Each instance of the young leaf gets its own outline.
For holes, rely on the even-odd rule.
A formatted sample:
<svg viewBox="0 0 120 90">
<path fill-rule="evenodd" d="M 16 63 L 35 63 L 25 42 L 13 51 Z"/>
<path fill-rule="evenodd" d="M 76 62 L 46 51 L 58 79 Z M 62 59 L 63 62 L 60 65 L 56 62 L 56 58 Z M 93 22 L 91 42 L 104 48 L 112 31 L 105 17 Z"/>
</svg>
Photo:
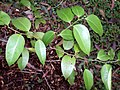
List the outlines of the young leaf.
<svg viewBox="0 0 120 90">
<path fill-rule="evenodd" d="M 87 27 L 81 24 L 76 24 L 78 25 L 74 25 L 73 28 L 73 33 L 76 40 L 80 48 L 85 54 L 89 55 L 91 47 L 91 43 L 89 31 L 88 31 Z"/>
<path fill-rule="evenodd" d="M 115 55 L 115 53 L 113 49 L 111 48 L 108 52 L 108 54 L 110 58 L 110 60 L 113 60 Z"/>
<path fill-rule="evenodd" d="M 35 50 L 38 57 L 40 61 L 43 65 L 45 64 L 46 56 L 46 48 L 44 43 L 40 40 L 38 40 L 37 42 L 36 40 L 35 46 Z"/>
<path fill-rule="evenodd" d="M 29 0 L 21 0 L 20 3 L 29 8 L 30 8 L 31 4 Z"/>
<path fill-rule="evenodd" d="M 33 35 L 34 33 L 30 31 L 26 33 L 28 39 L 29 38 L 33 38 Z"/>
<path fill-rule="evenodd" d="M 12 24 L 18 29 L 22 31 L 28 32 L 30 30 L 31 26 L 31 22 L 29 21 L 30 20 L 25 17 L 18 17 L 20 18 L 12 19 Z"/>
<path fill-rule="evenodd" d="M 43 39 L 42 39 L 46 46 L 50 43 L 51 43 L 54 38 L 55 34 L 53 31 L 48 31 L 48 33 L 47 31 L 43 37 Z"/>
<path fill-rule="evenodd" d="M 107 55 L 106 54 L 104 50 L 102 49 L 98 52 L 97 57 L 97 59 L 104 61 L 110 60 L 108 59 L 111 58 Z"/>
<path fill-rule="evenodd" d="M 34 12 L 33 13 L 36 19 L 41 19 L 42 17 L 39 11 L 38 9 L 37 11 L 37 8 L 33 6 L 31 6 L 35 9 L 33 10 Z"/>
<path fill-rule="evenodd" d="M 56 52 L 59 58 L 60 58 L 64 55 L 64 51 L 60 46 L 56 46 Z"/>
<path fill-rule="evenodd" d="M 76 72 L 73 70 L 70 76 L 69 76 L 67 81 L 68 81 L 70 85 L 73 85 L 74 83 Z"/>
<path fill-rule="evenodd" d="M 63 46 L 64 50 L 69 50 L 73 47 L 74 43 L 74 41 L 73 40 L 69 41 L 63 40 Z"/>
<path fill-rule="evenodd" d="M 8 65 L 10 66 L 16 62 L 23 50 L 24 49 L 25 41 L 23 37 L 24 36 L 22 36 L 19 34 L 13 34 L 13 35 L 9 37 L 6 47 L 6 53 L 5 54 L 7 55 L 5 55 Z"/>
<path fill-rule="evenodd" d="M 44 35 L 44 33 L 42 32 L 34 32 L 33 36 L 34 38 L 42 40 L 42 39 Z"/>
<path fill-rule="evenodd" d="M 101 77 L 104 84 L 107 90 L 111 90 L 111 79 L 112 69 L 111 65 L 107 64 L 106 64 L 102 67 L 101 72 Z"/>
<path fill-rule="evenodd" d="M 62 73 L 66 80 L 69 76 L 70 76 L 74 68 L 75 63 L 76 61 L 75 57 L 73 57 L 71 58 L 70 56 L 66 55 L 62 58 L 61 65 L 61 67 Z"/>
<path fill-rule="evenodd" d="M 100 19 L 95 15 L 92 14 L 90 15 L 86 18 L 87 22 L 89 25 L 93 30 L 94 31 L 101 36 L 103 35 L 103 29 Z"/>
<path fill-rule="evenodd" d="M 2 52 L 2 48 L 0 48 L 0 55 Z"/>
<path fill-rule="evenodd" d="M 92 88 L 93 84 L 93 74 L 87 69 L 85 69 L 83 75 L 85 86 L 87 90 L 90 90 Z"/>
<path fill-rule="evenodd" d="M 0 25 L 9 25 L 10 21 L 11 20 L 9 15 L 6 13 L 2 11 L 0 11 Z"/>
<path fill-rule="evenodd" d="M 35 19 L 35 28 L 38 29 L 39 27 L 39 25 L 40 23 L 45 24 L 47 22 L 42 18 L 39 18 Z"/>
<path fill-rule="evenodd" d="M 20 70 L 23 70 L 26 66 L 28 64 L 29 56 L 29 51 L 28 50 L 24 48 L 23 52 L 22 53 L 22 57 L 20 57 L 20 58 L 17 63 L 18 63 L 18 66 Z"/>
<path fill-rule="evenodd" d="M 31 52 L 35 52 L 35 48 L 27 48 L 27 50 L 29 50 Z"/>
<path fill-rule="evenodd" d="M 120 50 L 117 55 L 118 60 L 120 60 Z"/>
<path fill-rule="evenodd" d="M 80 51 L 78 44 L 74 44 L 74 49 L 75 53 L 81 52 Z"/>
<path fill-rule="evenodd" d="M 70 23 L 73 19 L 74 18 L 74 14 L 72 12 L 70 8 L 63 8 L 65 9 L 57 10 L 57 14 L 59 17 L 61 19 L 66 22 Z"/>
<path fill-rule="evenodd" d="M 73 34 L 71 30 L 67 29 L 63 30 L 62 31 L 59 35 L 64 39 L 67 40 L 73 40 Z"/>
<path fill-rule="evenodd" d="M 84 9 L 82 7 L 78 6 L 73 6 L 72 9 L 73 13 L 77 16 L 80 17 L 84 15 Z"/>
</svg>

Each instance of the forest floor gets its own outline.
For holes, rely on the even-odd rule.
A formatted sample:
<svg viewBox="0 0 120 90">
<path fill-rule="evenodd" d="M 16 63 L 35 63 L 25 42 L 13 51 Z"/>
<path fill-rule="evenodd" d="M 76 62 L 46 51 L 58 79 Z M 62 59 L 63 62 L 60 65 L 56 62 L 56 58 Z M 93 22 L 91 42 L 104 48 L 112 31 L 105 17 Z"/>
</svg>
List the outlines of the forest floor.
<svg viewBox="0 0 120 90">
<path fill-rule="evenodd" d="M 62 75 L 61 68 L 61 61 L 57 56 L 55 50 L 49 49 L 49 47 L 48 46 L 47 53 L 47 58 L 45 66 L 43 67 L 39 61 L 38 58 L 35 53 L 30 53 L 30 58 L 26 68 L 22 71 L 19 70 L 17 64 L 15 64 L 10 67 L 8 65 L 5 59 L 5 49 L 7 41 L 10 35 L 11 35 L 16 32 L 11 30 L 6 26 L 0 26 L 0 90 L 51 90 L 85 90 L 84 82 L 83 77 L 84 64 L 87 64 L 88 68 L 92 71 L 94 72 L 94 86 L 92 90 L 105 90 L 104 85 L 102 82 L 100 74 L 100 70 L 103 64 L 104 63 L 98 62 L 83 62 L 78 60 L 76 64 L 76 68 L 77 74 L 75 78 L 75 82 L 73 85 L 69 85 L 69 84 L 64 78 Z M 41 24 L 39 25 L 39 29 L 34 29 L 36 28 L 32 27 L 31 31 L 35 32 L 39 32 L 40 31 L 45 32 L 49 30 L 52 30 L 59 33 L 64 27 L 64 23 L 63 22 L 59 22 L 58 18 L 56 14 L 56 9 L 60 8 L 61 7 L 67 7 L 75 5 L 79 5 L 83 7 L 88 14 L 94 13 L 95 14 L 101 19 L 104 29 L 104 33 L 108 33 L 103 35 L 102 39 L 95 39 L 99 37 L 97 37 L 93 35 L 96 50 L 90 54 L 95 57 L 97 52 L 95 51 L 99 48 L 109 49 L 110 47 L 114 48 L 115 51 L 118 51 L 120 48 L 120 3 L 119 1 L 113 2 L 111 2 L 115 0 L 87 0 L 83 0 L 71 2 L 69 0 L 63 1 L 57 0 L 54 2 L 47 0 L 50 2 L 48 2 L 44 0 L 40 2 L 37 2 L 38 7 L 41 7 L 40 12 L 45 20 L 46 20 L 46 24 Z M 32 19 L 32 16 L 25 12 L 30 10 L 29 9 L 25 7 L 20 7 L 17 2 L 1 2 L 0 0 L 0 10 L 4 11 L 10 15 L 10 17 L 14 17 L 25 16 L 31 19 Z M 120 65 L 115 63 L 112 63 L 113 68 L 112 77 L 112 90 L 120 90 Z M 61 41 L 61 37 L 57 37 L 59 38 L 54 39 L 51 45 L 51 47 L 53 47 Z M 29 40 L 26 40 L 26 47 L 30 47 L 30 43 Z M 111 38 L 116 38 L 115 40 Z M 12 25 L 10 26 L 14 28 Z"/>
</svg>

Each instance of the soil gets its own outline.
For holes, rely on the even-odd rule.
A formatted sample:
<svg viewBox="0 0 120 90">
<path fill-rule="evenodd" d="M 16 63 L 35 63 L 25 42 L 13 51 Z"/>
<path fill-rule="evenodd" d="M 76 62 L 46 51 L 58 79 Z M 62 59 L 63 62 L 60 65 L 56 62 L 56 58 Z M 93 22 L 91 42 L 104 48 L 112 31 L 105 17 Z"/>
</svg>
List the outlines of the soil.
<svg viewBox="0 0 120 90">
<path fill-rule="evenodd" d="M 85 90 L 85 88 L 83 78 L 83 74 L 84 66 L 81 64 L 86 64 L 89 68 L 93 73 L 94 71 L 94 85 L 93 90 L 102 90 L 101 87 L 104 86 L 101 80 L 100 73 L 101 66 L 100 64 L 95 62 L 91 62 L 90 65 L 87 65 L 89 63 L 87 62 L 83 62 L 78 60 L 76 64 L 76 68 L 77 74 L 75 78 L 75 82 L 73 85 L 69 85 L 69 84 L 64 78 L 62 75 L 61 68 L 61 64 L 60 66 L 61 61 L 56 54 L 55 50 L 54 50 L 48 47 L 53 47 L 61 41 L 61 38 L 59 37 L 54 39 L 52 43 L 47 47 L 47 59 L 44 67 L 42 66 L 35 53 L 30 53 L 30 57 L 29 62 L 24 70 L 22 71 L 19 69 L 18 68 L 17 64 L 15 64 L 9 67 L 5 59 L 5 49 L 7 41 L 10 35 L 14 34 L 15 32 L 11 30 L 6 26 L 0 26 L 0 47 L 1 51 L 0 56 L 0 90 Z M 50 12 L 51 12 L 50 16 L 45 16 L 46 23 L 45 25 L 41 24 L 40 23 L 39 29 L 35 29 L 33 26 L 31 30 L 32 31 L 36 32 L 35 31 L 39 32 L 40 31 L 45 32 L 49 30 L 53 30 L 56 32 L 60 32 L 63 28 L 62 22 L 57 22 L 58 17 L 53 13 L 52 12 L 52 6 L 48 5 L 48 3 L 44 2 L 40 2 L 42 6 L 45 6 L 49 13 Z M 12 4 L 5 2 L 3 5 L 3 2 L 0 2 L 0 10 L 7 12 L 9 14 L 11 18 L 15 17 L 24 16 L 28 17 L 28 15 L 23 13 L 25 12 L 24 11 L 28 10 L 28 8 L 22 7 L 16 8 L 17 6 L 15 2 Z M 112 90 L 120 90 L 120 75 L 118 72 L 120 69 L 119 65 L 113 64 L 114 72 L 113 70 L 112 77 Z M 83 7 L 85 7 L 82 1 L 78 2 L 74 2 L 74 3 L 69 2 L 64 2 L 63 5 L 64 7 L 71 6 L 77 4 L 83 5 Z M 26 47 L 31 47 L 30 42 L 30 40 L 26 38 Z M 46 12 L 43 10 L 39 11 L 44 15 L 46 15 Z M 14 28 L 11 24 L 10 26 L 13 28 Z M 50 20 L 48 19 L 49 17 L 50 19 Z M 81 67 L 79 66 L 80 64 L 81 66 Z M 94 88 L 96 87 L 97 89 Z"/>
</svg>

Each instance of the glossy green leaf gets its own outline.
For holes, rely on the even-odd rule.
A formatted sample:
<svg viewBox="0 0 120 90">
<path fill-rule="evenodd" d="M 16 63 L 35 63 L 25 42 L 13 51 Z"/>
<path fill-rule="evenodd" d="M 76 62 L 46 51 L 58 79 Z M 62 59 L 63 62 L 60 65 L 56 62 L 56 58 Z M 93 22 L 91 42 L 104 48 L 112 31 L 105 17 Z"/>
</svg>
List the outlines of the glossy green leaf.
<svg viewBox="0 0 120 90">
<path fill-rule="evenodd" d="M 60 10 L 57 10 L 57 14 L 59 18 L 66 22 L 70 23 L 73 19 L 74 18 L 74 14 L 72 12 L 70 8 L 64 8 Z"/>
<path fill-rule="evenodd" d="M 73 40 L 73 34 L 71 30 L 67 29 L 63 30 L 62 31 L 59 35 L 64 39 L 67 40 Z"/>
<path fill-rule="evenodd" d="M 108 54 L 110 58 L 110 60 L 113 60 L 115 55 L 115 53 L 113 49 L 111 48 L 108 52 Z"/>
<path fill-rule="evenodd" d="M 34 47 L 35 47 L 36 40 L 30 40 L 30 42 L 33 48 Z"/>
<path fill-rule="evenodd" d="M 68 81 L 70 85 L 73 85 L 74 83 L 76 72 L 73 70 L 70 76 L 69 76 L 67 81 Z"/>
<path fill-rule="evenodd" d="M 38 57 L 41 63 L 44 65 L 46 60 L 46 48 L 44 43 L 40 40 L 38 40 L 37 42 L 36 40 L 35 46 L 35 50 Z"/>
<path fill-rule="evenodd" d="M 100 19 L 95 15 L 92 14 L 90 15 L 86 18 L 87 22 L 89 25 L 93 30 L 94 31 L 101 36 L 103 35 L 103 29 Z"/>
<path fill-rule="evenodd" d="M 55 34 L 53 31 L 47 31 L 43 37 L 43 39 L 42 39 L 46 46 L 50 43 L 51 43 L 54 38 Z"/>
<path fill-rule="evenodd" d="M 6 13 L 2 11 L 0 11 L 0 25 L 9 25 L 10 21 L 11 20 L 9 15 Z"/>
<path fill-rule="evenodd" d="M 82 7 L 78 6 L 73 6 L 72 9 L 73 13 L 77 16 L 80 17 L 84 15 L 84 9 Z"/>
<path fill-rule="evenodd" d="M 89 31 L 88 31 L 87 27 L 81 24 L 76 24 L 78 25 L 74 25 L 73 28 L 73 33 L 76 40 L 80 48 L 85 54 L 89 55 L 91 47 L 91 43 Z"/>
<path fill-rule="evenodd" d="M 111 58 L 107 55 L 106 54 L 104 50 L 102 49 L 98 52 L 97 57 L 97 59 L 104 61 L 110 60 L 108 59 Z"/>
<path fill-rule="evenodd" d="M 9 37 L 6 47 L 6 54 L 5 52 L 6 56 L 5 55 L 8 65 L 10 66 L 16 62 L 23 50 L 24 49 L 25 41 L 23 37 L 24 36 L 22 36 L 19 34 L 13 34 L 13 35 Z"/>
<path fill-rule="evenodd" d="M 23 52 L 22 53 L 22 57 L 20 57 L 17 63 L 18 63 L 18 66 L 20 70 L 23 70 L 26 66 L 28 64 L 29 56 L 29 51 L 28 50 L 24 48 Z"/>
<path fill-rule="evenodd" d="M 21 0 L 20 3 L 25 6 L 29 8 L 30 8 L 31 4 L 29 0 Z"/>
<path fill-rule="evenodd" d="M 60 46 L 56 46 L 56 52 L 59 58 L 60 58 L 64 55 L 64 51 Z"/>
<path fill-rule="evenodd" d="M 69 41 L 63 40 L 63 46 L 64 50 L 69 50 L 73 47 L 74 43 L 73 39 L 72 41 Z"/>
<path fill-rule="evenodd" d="M 69 76 L 70 76 L 74 68 L 76 60 L 75 57 L 73 57 L 71 58 L 70 56 L 66 55 L 62 58 L 61 65 L 61 67 L 62 73 L 66 80 Z"/>
<path fill-rule="evenodd" d="M 90 90 L 92 88 L 93 84 L 93 74 L 87 69 L 85 69 L 83 75 L 85 86 L 87 90 Z"/>
<path fill-rule="evenodd" d="M 24 31 L 28 32 L 30 30 L 31 26 L 31 22 L 29 21 L 30 20 L 25 17 L 20 17 L 18 18 L 12 19 L 12 24 L 18 29 L 22 31 Z"/>
<path fill-rule="evenodd" d="M 42 32 L 34 32 L 33 36 L 34 38 L 42 40 L 44 35 L 44 33 Z"/>
<path fill-rule="evenodd" d="M 101 72 L 101 77 L 104 84 L 107 90 L 111 90 L 111 81 L 112 75 L 111 77 L 112 73 L 112 69 L 111 65 L 107 64 L 106 64 L 102 67 Z"/>
</svg>

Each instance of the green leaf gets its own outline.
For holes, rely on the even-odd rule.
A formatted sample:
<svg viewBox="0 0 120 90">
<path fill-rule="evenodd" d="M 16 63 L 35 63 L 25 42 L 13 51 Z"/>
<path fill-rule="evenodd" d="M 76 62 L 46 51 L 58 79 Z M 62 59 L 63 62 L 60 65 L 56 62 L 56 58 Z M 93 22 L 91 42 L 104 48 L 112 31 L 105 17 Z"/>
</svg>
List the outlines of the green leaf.
<svg viewBox="0 0 120 90">
<path fill-rule="evenodd" d="M 73 33 L 76 40 L 80 48 L 85 54 L 89 55 L 91 47 L 91 43 L 89 31 L 88 31 L 87 27 L 81 24 L 76 24 L 78 25 L 74 25 L 73 28 Z"/>
<path fill-rule="evenodd" d="M 60 46 L 56 46 L 56 52 L 59 58 L 60 58 L 64 55 L 64 51 Z"/>
<path fill-rule="evenodd" d="M 84 15 L 84 9 L 82 7 L 78 6 L 73 6 L 72 9 L 73 13 L 77 16 L 80 17 Z"/>
<path fill-rule="evenodd" d="M 119 50 L 117 56 L 118 60 L 120 60 L 120 52 Z"/>
<path fill-rule="evenodd" d="M 108 52 L 108 54 L 110 58 L 110 60 L 113 60 L 115 55 L 115 53 L 113 49 L 111 48 Z"/>
<path fill-rule="evenodd" d="M 40 40 L 38 40 L 37 42 L 36 40 L 35 46 L 35 50 L 38 57 L 40 61 L 43 65 L 45 64 L 46 56 L 46 48 L 44 43 Z"/>
<path fill-rule="evenodd" d="M 61 65 L 61 67 L 62 73 L 66 80 L 69 76 L 70 76 L 74 68 L 76 60 L 75 57 L 73 57 L 71 58 L 70 56 L 66 55 L 62 58 Z"/>
<path fill-rule="evenodd" d="M 11 20 L 9 15 L 6 13 L 2 11 L 0 11 L 0 25 L 9 25 L 10 21 Z"/>
<path fill-rule="evenodd" d="M 111 65 L 107 64 L 106 64 L 102 67 L 101 72 L 101 77 L 104 84 L 107 90 L 111 90 L 111 79 L 112 75 L 111 77 L 112 72 L 112 68 Z"/>
<path fill-rule="evenodd" d="M 59 18 L 66 22 L 70 23 L 73 19 L 74 18 L 74 14 L 72 12 L 70 8 L 63 8 L 65 9 L 57 10 L 57 14 Z"/>
<path fill-rule="evenodd" d="M 54 38 L 55 34 L 53 31 L 47 31 L 43 37 L 43 39 L 42 39 L 46 46 L 50 43 L 51 43 Z"/>
<path fill-rule="evenodd" d="M 30 40 L 30 42 L 33 48 L 34 47 L 35 47 L 36 40 Z"/>
<path fill-rule="evenodd" d="M 34 32 L 33 36 L 34 38 L 42 40 L 44 35 L 44 33 L 42 32 Z"/>
<path fill-rule="evenodd" d="M 23 70 L 26 66 L 28 64 L 29 56 L 29 51 L 28 50 L 24 48 L 23 52 L 22 53 L 22 57 L 20 57 L 17 63 L 18 63 L 18 66 L 20 70 Z"/>
<path fill-rule="evenodd" d="M 87 69 L 85 69 L 83 75 L 85 86 L 87 90 L 90 90 L 92 88 L 93 84 L 93 74 Z"/>
<path fill-rule="evenodd" d="M 6 54 L 5 52 L 6 56 L 6 59 L 9 66 L 10 66 L 16 62 L 23 50 L 24 49 L 25 41 L 23 37 L 24 36 L 22 36 L 19 34 L 13 34 L 13 35 L 9 37 L 6 47 Z"/>
<path fill-rule="evenodd" d="M 0 48 L 0 55 L 2 52 L 2 48 Z"/>
<path fill-rule="evenodd" d="M 71 30 L 67 29 L 63 30 L 62 31 L 59 35 L 64 39 L 67 40 L 73 40 L 73 34 Z"/>
<path fill-rule="evenodd" d="M 27 48 L 27 50 L 29 50 L 31 52 L 35 52 L 35 48 Z"/>
<path fill-rule="evenodd" d="M 39 27 L 40 21 L 41 20 L 37 19 L 35 21 L 35 28 L 38 29 Z"/>
<path fill-rule="evenodd" d="M 31 26 L 31 22 L 29 21 L 30 20 L 25 17 L 18 17 L 20 18 L 12 19 L 12 24 L 18 29 L 22 31 L 24 31 L 28 32 L 30 30 Z"/>
<path fill-rule="evenodd" d="M 97 59 L 104 61 L 110 60 L 108 59 L 111 58 L 107 55 L 106 54 L 104 50 L 102 49 L 98 52 L 97 57 Z"/>
<path fill-rule="evenodd" d="M 39 25 L 40 23 L 45 24 L 47 22 L 42 18 L 37 18 L 35 21 L 35 28 L 38 29 L 39 27 Z"/>
<path fill-rule="evenodd" d="M 68 81 L 70 85 L 73 85 L 74 83 L 76 72 L 73 70 L 70 76 L 69 76 L 67 81 Z"/>
<path fill-rule="evenodd" d="M 38 9 L 37 11 L 37 8 L 33 6 L 35 10 L 33 10 L 34 12 L 33 13 L 36 19 L 41 19 L 42 17 L 39 11 Z"/>
<path fill-rule="evenodd" d="M 75 53 L 81 52 L 80 51 L 78 44 L 74 44 L 74 49 Z"/>
<path fill-rule="evenodd" d="M 74 43 L 74 41 L 73 40 L 69 41 L 63 40 L 63 46 L 64 50 L 69 50 L 73 47 Z"/>
<path fill-rule="evenodd" d="M 33 48 L 34 47 L 35 47 L 36 40 L 30 40 L 30 42 Z"/>
<path fill-rule="evenodd" d="M 103 35 L 103 29 L 100 19 L 95 15 L 92 14 L 90 15 L 86 18 L 87 22 L 89 25 L 93 30 L 94 31 L 101 36 Z"/>
<path fill-rule="evenodd" d="M 31 4 L 29 0 L 21 0 L 20 3 L 25 6 L 29 8 L 30 8 Z"/>
<path fill-rule="evenodd" d="M 33 38 L 33 35 L 34 33 L 30 31 L 26 33 L 28 39 L 29 38 Z"/>
</svg>

